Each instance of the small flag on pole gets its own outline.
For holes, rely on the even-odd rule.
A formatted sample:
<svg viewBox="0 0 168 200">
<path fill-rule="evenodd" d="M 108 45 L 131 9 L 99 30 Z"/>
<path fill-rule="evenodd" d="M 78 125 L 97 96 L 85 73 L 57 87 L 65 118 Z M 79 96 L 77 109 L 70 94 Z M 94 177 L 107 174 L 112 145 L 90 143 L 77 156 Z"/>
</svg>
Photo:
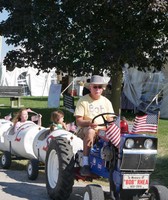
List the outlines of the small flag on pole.
<svg viewBox="0 0 168 200">
<path fill-rule="evenodd" d="M 11 113 L 3 118 L 6 120 L 9 120 L 10 121 L 12 117 L 12 114 Z"/>
<path fill-rule="evenodd" d="M 31 121 L 33 121 L 34 122 L 39 120 L 39 115 L 35 115 L 31 117 Z"/>
<path fill-rule="evenodd" d="M 135 133 L 147 132 L 150 133 L 157 133 L 158 123 L 158 114 L 146 114 L 143 116 L 136 116 L 133 126 L 132 131 L 130 132 Z"/>
<path fill-rule="evenodd" d="M 38 115 L 38 113 L 34 111 L 29 108 L 28 107 L 27 112 L 33 113 L 37 115 Z"/>
<path fill-rule="evenodd" d="M 118 147 L 118 146 L 120 142 L 120 117 L 118 117 L 115 122 L 111 122 L 113 123 L 108 127 L 107 127 L 106 131 L 106 135 L 109 140 L 111 141 L 114 146 Z"/>
<path fill-rule="evenodd" d="M 34 112 L 29 108 L 27 108 L 27 112 Z"/>
</svg>

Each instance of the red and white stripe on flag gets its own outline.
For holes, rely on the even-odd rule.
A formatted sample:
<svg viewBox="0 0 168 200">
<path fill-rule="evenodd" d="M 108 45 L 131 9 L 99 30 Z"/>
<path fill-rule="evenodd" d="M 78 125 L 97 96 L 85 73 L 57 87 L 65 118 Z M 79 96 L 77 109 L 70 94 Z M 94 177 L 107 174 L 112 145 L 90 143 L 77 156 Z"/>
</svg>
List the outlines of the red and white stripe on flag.
<svg viewBox="0 0 168 200">
<path fill-rule="evenodd" d="M 120 142 L 120 118 L 118 117 L 116 121 L 111 124 L 106 130 L 106 135 L 107 137 L 111 142 L 114 146 L 118 147 L 118 146 Z"/>
</svg>

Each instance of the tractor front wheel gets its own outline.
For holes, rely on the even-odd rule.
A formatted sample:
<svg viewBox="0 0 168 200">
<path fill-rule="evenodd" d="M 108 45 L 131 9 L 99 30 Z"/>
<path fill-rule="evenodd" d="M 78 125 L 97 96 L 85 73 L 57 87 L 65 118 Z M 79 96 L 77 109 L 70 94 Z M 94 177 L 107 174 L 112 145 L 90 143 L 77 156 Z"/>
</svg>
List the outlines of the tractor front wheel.
<svg viewBox="0 0 168 200">
<path fill-rule="evenodd" d="M 149 200 L 168 200 L 168 188 L 164 186 L 160 185 L 154 185 L 150 187 L 149 192 L 150 196 Z"/>
<path fill-rule="evenodd" d="M 103 190 L 102 189 L 100 185 L 92 184 L 86 186 L 84 195 L 83 200 L 103 200 L 105 199 Z"/>
</svg>

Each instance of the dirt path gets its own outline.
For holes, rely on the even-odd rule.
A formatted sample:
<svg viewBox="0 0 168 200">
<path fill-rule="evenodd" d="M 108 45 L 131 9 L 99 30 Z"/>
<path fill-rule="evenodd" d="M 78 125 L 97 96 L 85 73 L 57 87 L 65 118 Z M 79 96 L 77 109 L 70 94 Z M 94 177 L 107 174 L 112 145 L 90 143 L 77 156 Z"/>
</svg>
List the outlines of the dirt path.
<svg viewBox="0 0 168 200">
<path fill-rule="evenodd" d="M 21 200 L 19 199 L 26 200 L 49 200 L 46 189 L 45 184 L 45 177 L 44 173 L 40 173 L 37 179 L 38 180 L 32 181 L 28 180 L 27 176 L 26 171 L 6 170 L 0 169 L 0 199 L 7 200 Z M 87 183 L 88 185 L 87 181 L 86 183 L 82 181 L 76 182 L 75 180 L 75 184 L 73 188 L 73 192 L 71 195 L 69 200 L 82 200 L 83 198 L 84 188 Z M 103 187 L 104 190 L 108 191 L 108 187 Z"/>
</svg>

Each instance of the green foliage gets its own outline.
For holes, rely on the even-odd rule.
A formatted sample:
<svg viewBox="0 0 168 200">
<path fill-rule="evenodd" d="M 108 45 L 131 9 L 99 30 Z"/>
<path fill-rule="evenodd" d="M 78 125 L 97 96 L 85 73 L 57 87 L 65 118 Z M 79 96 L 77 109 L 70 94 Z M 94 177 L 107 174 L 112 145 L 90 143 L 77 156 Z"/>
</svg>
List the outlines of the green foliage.
<svg viewBox="0 0 168 200">
<path fill-rule="evenodd" d="M 153 66 L 160 70 L 164 61 L 165 63 L 165 51 L 167 48 L 166 36 L 168 36 L 168 23 L 167 8 L 168 4 L 166 0 L 152 0 L 121 1 L 115 0 L 111 1 L 93 0 L 78 1 L 74 0 L 68 0 L 64 1 L 56 0 L 41 1 L 35 0 L 36 1 L 27 0 L 23 2 L 20 0 L 14 1 L 4 0 L 0 2 L 0 12 L 4 9 L 9 12 L 9 18 L 0 24 L 1 35 L 7 37 L 7 44 L 13 44 L 21 49 L 10 51 L 5 58 L 4 63 L 9 71 L 15 67 L 32 66 L 46 71 L 54 67 L 70 74 L 81 75 L 92 72 L 101 74 L 104 69 L 109 70 L 109 73 L 113 74 L 117 71 L 121 71 L 121 67 L 125 63 L 129 63 L 130 66 L 138 66 L 141 71 L 145 67 Z"/>
<path fill-rule="evenodd" d="M 160 70 L 166 61 L 166 53 L 168 41 L 168 17 L 167 12 L 168 2 L 165 0 L 139 0 L 131 1 L 119 0 L 111 0 L 107 1 L 101 0 L 87 0 L 83 1 L 69 0 L 64 1 L 56 0 L 41 1 L 37 0 L 32 1 L 28 0 L 23 1 L 21 0 L 2 0 L 0 3 L 0 13 L 4 10 L 8 11 L 9 15 L 8 19 L 0 23 L 0 31 L 1 35 L 7 38 L 7 44 L 13 44 L 18 49 L 8 52 L 3 62 L 8 70 L 12 70 L 16 67 L 26 67 L 31 66 L 47 72 L 53 67 L 57 68 L 57 72 L 62 71 L 74 76 L 76 75 L 81 76 L 92 73 L 101 75 L 105 70 L 111 76 L 112 82 L 112 93 L 111 100 L 115 107 L 115 111 L 119 110 L 119 102 L 122 77 L 122 66 L 126 63 L 133 67 L 138 66 L 139 70 L 146 70 L 146 68 L 153 70 Z"/>
</svg>

